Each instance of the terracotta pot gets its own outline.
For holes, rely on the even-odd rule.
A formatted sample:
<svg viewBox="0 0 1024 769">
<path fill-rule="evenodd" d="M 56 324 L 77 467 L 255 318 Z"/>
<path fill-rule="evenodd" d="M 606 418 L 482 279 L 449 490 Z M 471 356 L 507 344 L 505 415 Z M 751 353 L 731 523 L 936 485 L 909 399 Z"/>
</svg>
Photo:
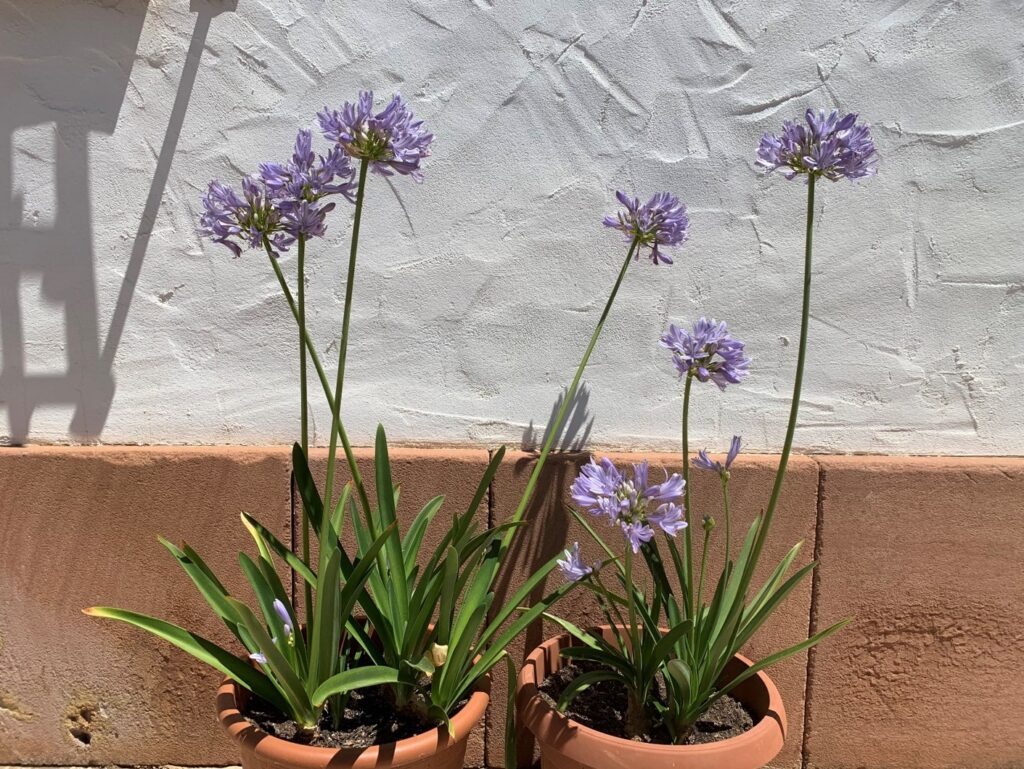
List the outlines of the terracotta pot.
<svg viewBox="0 0 1024 769">
<path fill-rule="evenodd" d="M 762 671 L 739 685 L 730 694 L 749 708 L 755 716 L 755 726 L 742 735 L 715 743 L 679 746 L 646 744 L 611 736 L 587 727 L 559 713 L 538 694 L 538 684 L 564 665 L 560 651 L 574 643 L 568 633 L 542 643 L 529 655 L 518 677 L 516 698 L 518 714 L 522 724 L 532 732 L 540 747 L 542 769 L 686 769 L 760 769 L 775 757 L 783 746 L 786 730 L 785 714 L 780 695 L 771 680 Z M 725 669 L 724 676 L 735 676 L 752 663 L 738 654 Z M 610 627 L 599 628 L 608 640 L 612 640 Z"/>
<path fill-rule="evenodd" d="M 248 721 L 241 711 L 250 693 L 227 678 L 218 689 L 217 700 L 218 719 L 232 741 L 239 745 L 242 769 L 382 769 L 389 767 L 408 769 L 463 769 L 468 735 L 483 718 L 489 701 L 490 677 L 485 677 L 478 684 L 466 705 L 451 718 L 456 737 L 452 738 L 444 726 L 395 742 L 363 748 L 334 749 L 297 744 L 269 735 Z"/>
</svg>

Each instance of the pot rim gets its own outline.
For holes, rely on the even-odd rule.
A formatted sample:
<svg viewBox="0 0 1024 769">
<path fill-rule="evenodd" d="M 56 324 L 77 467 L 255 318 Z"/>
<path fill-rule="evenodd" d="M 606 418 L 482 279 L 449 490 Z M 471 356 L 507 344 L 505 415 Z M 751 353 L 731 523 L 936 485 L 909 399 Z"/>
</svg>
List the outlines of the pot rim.
<svg viewBox="0 0 1024 769">
<path fill-rule="evenodd" d="M 678 757 L 682 754 L 694 758 L 721 758 L 722 754 L 749 749 L 764 753 L 771 752 L 765 761 L 770 761 L 782 749 L 787 731 L 785 710 L 781 696 L 772 680 L 761 670 L 753 677 L 768 693 L 768 706 L 766 712 L 753 727 L 740 735 L 715 742 L 693 745 L 669 745 L 638 742 L 610 735 L 579 723 L 560 713 L 539 695 L 537 673 L 539 666 L 547 667 L 545 658 L 547 651 L 553 647 L 562 648 L 571 642 L 570 634 L 564 633 L 547 640 L 535 648 L 526 659 L 517 679 L 516 704 L 524 725 L 542 742 L 556 743 L 560 752 L 585 764 L 592 758 L 592 747 L 579 746 L 579 740 L 569 740 L 552 736 L 570 730 L 585 738 L 585 742 L 596 741 L 604 744 L 608 749 L 638 752 L 651 757 Z M 754 662 L 737 653 L 734 657 L 748 668 Z M 604 625 L 594 629 L 607 629 L 611 626 Z"/>
<path fill-rule="evenodd" d="M 491 681 L 489 673 L 477 681 L 468 702 L 450 718 L 456 735 L 452 738 L 443 724 L 430 730 L 401 740 L 360 748 L 334 748 L 306 745 L 282 739 L 269 734 L 248 720 L 238 707 L 237 694 L 242 687 L 230 678 L 225 678 L 219 686 L 216 699 L 218 720 L 230 738 L 244 749 L 248 749 L 261 758 L 282 764 L 305 766 L 347 766 L 360 769 L 390 765 L 399 766 L 406 762 L 402 757 L 420 757 L 437 753 L 466 740 L 469 734 L 483 717 L 489 702 Z"/>
</svg>

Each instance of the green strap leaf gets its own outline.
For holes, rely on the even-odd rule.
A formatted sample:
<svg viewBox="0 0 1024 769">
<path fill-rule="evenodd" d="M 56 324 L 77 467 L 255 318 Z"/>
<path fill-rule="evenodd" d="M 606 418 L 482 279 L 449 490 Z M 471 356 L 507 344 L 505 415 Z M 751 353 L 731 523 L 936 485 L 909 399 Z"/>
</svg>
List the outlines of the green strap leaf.
<svg viewBox="0 0 1024 769">
<path fill-rule="evenodd" d="M 583 660 L 598 663 L 609 669 L 618 673 L 625 683 L 630 684 L 638 677 L 638 671 L 629 659 L 619 650 L 613 652 L 584 646 L 578 647 L 568 647 L 561 650 L 560 655 L 565 658 Z"/>
<path fill-rule="evenodd" d="M 396 528 L 388 538 L 385 550 L 392 607 L 392 618 L 399 633 L 403 632 L 409 616 L 408 596 L 405 562 L 402 551 L 400 536 Z M 383 528 L 396 524 L 395 495 L 385 432 L 383 426 L 379 424 L 377 430 L 375 448 L 376 487 L 378 500 L 378 510 Z"/>
<path fill-rule="evenodd" d="M 341 616 L 336 609 L 341 588 L 340 579 L 340 551 L 336 548 L 320 574 L 321 579 L 317 587 L 312 636 L 310 644 L 310 662 L 306 688 L 307 692 L 315 690 L 337 671 L 340 652 L 340 634 Z"/>
<path fill-rule="evenodd" d="M 285 713 L 292 713 L 292 709 L 267 676 L 263 673 L 209 640 L 163 620 L 139 613 L 112 607 L 97 606 L 82 610 L 86 615 L 117 620 L 139 628 L 168 642 L 225 675 Z"/>
<path fill-rule="evenodd" d="M 269 560 L 269 550 L 273 551 L 280 557 L 309 584 L 315 587 L 317 580 L 316 574 L 296 555 L 287 547 L 270 531 L 249 514 L 242 511 L 241 520 L 255 541 L 262 557 Z"/>
<path fill-rule="evenodd" d="M 297 442 L 293 444 L 292 457 L 293 476 L 301 499 L 304 513 L 308 518 L 315 533 L 321 531 L 324 505 L 309 468 L 307 458 L 300 444 Z"/>
<path fill-rule="evenodd" d="M 191 558 L 186 550 L 180 549 L 162 537 L 158 537 L 159 541 L 174 557 L 195 585 L 216 615 L 222 620 L 235 637 L 241 641 L 237 628 L 238 619 L 230 605 L 226 599 L 227 593 L 223 586 L 195 553 Z"/>
<path fill-rule="evenodd" d="M 596 649 L 602 648 L 600 643 L 593 634 L 583 630 L 573 623 L 549 612 L 543 612 L 544 618 L 558 625 L 576 640 L 591 648 Z"/>
<path fill-rule="evenodd" d="M 437 513 L 442 508 L 445 498 L 442 494 L 430 500 L 420 511 L 414 519 L 402 541 L 402 550 L 404 554 L 407 579 L 409 583 L 413 581 L 412 573 L 417 561 L 424 535 Z"/>
<path fill-rule="evenodd" d="M 381 666 L 367 666 L 344 671 L 326 679 L 313 693 L 311 698 L 314 705 L 320 707 L 332 695 L 345 693 L 362 688 L 378 685 L 397 683 L 399 679 L 399 672 L 393 668 Z"/>
<path fill-rule="evenodd" d="M 691 631 L 693 623 L 689 620 L 671 628 L 661 636 L 649 654 L 644 655 L 644 661 L 651 667 L 645 667 L 643 673 L 645 678 L 653 679 L 663 664 L 668 659 L 675 644 Z"/>
<path fill-rule="evenodd" d="M 440 606 L 437 623 L 437 639 L 440 644 L 445 645 L 449 643 L 451 631 L 451 621 L 453 616 L 456 599 L 456 585 L 458 578 L 459 556 L 454 547 L 449 546 L 443 569 L 440 597 Z"/>
<path fill-rule="evenodd" d="M 507 682 L 506 691 L 507 689 L 505 732 L 505 767 L 512 769 L 518 766 L 515 712 L 516 714 L 516 687 L 514 683 L 517 679 L 517 671 L 515 663 L 511 656 L 506 651 L 503 656 L 506 662 Z"/>
<path fill-rule="evenodd" d="M 247 554 L 240 552 L 238 556 L 240 565 L 255 594 L 266 623 L 274 637 L 281 639 L 281 644 L 285 643 L 283 635 L 283 622 L 275 610 L 273 604 L 275 599 L 281 600 L 289 614 L 291 627 L 297 628 L 298 624 L 293 614 L 287 598 L 279 599 L 267 582 L 264 575 Z M 289 662 L 294 665 L 297 661 L 291 653 L 294 649 L 289 648 Z M 301 635 L 295 632 L 295 636 Z"/>
<path fill-rule="evenodd" d="M 563 692 L 558 701 L 557 706 L 558 711 L 563 713 L 575 697 L 594 684 L 602 681 L 619 680 L 619 676 L 611 670 L 594 670 L 582 674 L 573 679 Z"/>
<path fill-rule="evenodd" d="M 717 691 L 707 704 L 709 705 L 741 683 L 766 668 L 793 655 L 805 650 L 819 643 L 850 623 L 851 619 L 845 619 L 817 633 L 810 638 L 769 656 L 753 664 L 735 678 L 728 684 Z"/>
</svg>

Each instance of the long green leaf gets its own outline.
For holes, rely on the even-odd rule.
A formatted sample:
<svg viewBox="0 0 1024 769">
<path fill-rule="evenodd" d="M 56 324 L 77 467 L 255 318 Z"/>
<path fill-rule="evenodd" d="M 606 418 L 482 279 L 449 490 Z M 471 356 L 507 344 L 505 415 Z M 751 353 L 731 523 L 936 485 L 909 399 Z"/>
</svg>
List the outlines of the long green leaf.
<svg viewBox="0 0 1024 769">
<path fill-rule="evenodd" d="M 238 556 L 240 565 L 254 592 L 267 625 L 271 630 L 272 635 L 285 643 L 283 633 L 283 623 L 273 606 L 276 596 L 266 581 L 265 576 L 247 554 L 240 552 Z M 289 607 L 290 624 L 294 628 L 299 627 Z M 289 602 L 285 600 L 281 602 L 287 607 Z"/>
<path fill-rule="evenodd" d="M 592 685 L 601 681 L 612 680 L 619 680 L 619 676 L 615 672 L 608 670 L 594 670 L 582 674 L 573 679 L 561 694 L 557 704 L 557 708 L 560 712 L 564 712 L 573 699 L 584 690 Z"/>
<path fill-rule="evenodd" d="M 514 683 L 517 677 L 516 665 L 510 654 L 505 654 L 507 681 L 505 735 L 505 762 L 504 766 L 508 769 L 513 769 L 518 766 L 516 723 L 515 718 L 516 708 L 515 704 L 516 694 L 516 687 Z"/>
<path fill-rule="evenodd" d="M 265 552 L 269 558 L 268 548 L 274 552 L 280 557 L 310 585 L 315 587 L 317 580 L 316 576 L 311 569 L 270 531 L 249 514 L 244 512 L 241 515 L 242 522 L 254 539 L 261 552 L 261 557 Z"/>
<path fill-rule="evenodd" d="M 392 617 L 399 633 L 403 633 L 409 616 L 408 594 L 405 563 L 401 547 L 401 537 L 396 529 L 388 539 L 385 549 L 392 606 Z M 393 482 L 385 432 L 382 425 L 378 425 L 375 446 L 375 463 L 378 509 L 383 527 L 387 527 L 396 522 L 395 500 Z"/>
<path fill-rule="evenodd" d="M 763 602 L 768 599 L 782 581 L 803 546 L 805 541 L 801 540 L 789 550 L 786 555 L 775 568 L 770 576 L 747 605 L 745 613 L 748 616 L 755 614 Z"/>
<path fill-rule="evenodd" d="M 439 495 L 429 501 L 416 516 L 402 540 L 402 550 L 404 554 L 407 581 L 413 582 L 412 572 L 415 567 L 425 533 L 446 499 L 443 495 Z"/>
<path fill-rule="evenodd" d="M 761 605 L 755 614 L 749 616 L 746 612 L 736 639 L 736 649 L 741 648 L 746 642 L 770 616 L 781 602 L 790 594 L 817 565 L 817 561 L 813 561 L 796 572 L 780 587 L 772 592 L 768 599 Z"/>
<path fill-rule="evenodd" d="M 310 522 L 313 532 L 320 532 L 322 525 L 322 518 L 324 511 L 324 504 L 311 473 L 305 453 L 297 441 L 293 446 L 292 455 L 293 476 L 302 501 L 303 510 Z"/>
<path fill-rule="evenodd" d="M 681 624 L 669 629 L 667 633 L 663 634 L 649 653 L 644 655 L 645 666 L 642 672 L 645 678 L 653 679 L 657 672 L 668 659 L 672 649 L 679 640 L 689 633 L 692 627 L 692 621 L 688 620 Z"/>
<path fill-rule="evenodd" d="M 437 639 L 440 644 L 445 645 L 449 643 L 451 632 L 451 622 L 454 612 L 456 597 L 456 583 L 458 578 L 459 556 L 454 547 L 449 546 L 447 557 L 445 558 L 440 596 L 440 608 L 437 621 Z"/>
<path fill-rule="evenodd" d="M 558 625 L 575 639 L 591 648 L 597 649 L 602 648 L 595 635 L 583 630 L 571 622 L 549 612 L 544 612 L 542 617 Z"/>
<path fill-rule="evenodd" d="M 335 548 L 325 567 L 321 569 L 319 582 L 317 586 L 312 638 L 310 644 L 310 657 L 309 674 L 306 685 L 306 692 L 314 691 L 337 671 L 340 651 L 340 616 L 337 611 L 337 605 L 340 588 L 340 551 Z"/>
<path fill-rule="evenodd" d="M 319 708 L 331 695 L 346 693 L 361 688 L 378 685 L 397 683 L 399 679 L 399 672 L 393 668 L 381 666 L 368 666 L 347 670 L 337 674 L 324 681 L 313 693 L 311 697 L 313 703 Z"/>
<path fill-rule="evenodd" d="M 610 652 L 585 646 L 578 647 L 566 647 L 559 652 L 561 656 L 570 659 L 576 659 L 598 663 L 607 668 L 616 672 L 626 682 L 632 683 L 638 675 L 637 671 L 631 660 L 626 657 L 621 651 Z"/>
<path fill-rule="evenodd" d="M 730 691 L 738 685 L 760 671 L 772 665 L 819 643 L 848 624 L 851 620 L 845 619 L 817 633 L 810 638 L 769 656 L 753 664 L 735 678 L 725 686 L 718 690 L 708 704 Z"/>
<path fill-rule="evenodd" d="M 190 557 L 185 550 L 181 549 L 162 537 L 158 537 L 159 540 L 178 562 L 217 616 L 221 619 L 232 633 L 241 641 L 237 629 L 238 619 L 226 599 L 227 593 L 222 584 L 213 575 L 205 564 Z"/>
<path fill-rule="evenodd" d="M 82 610 L 86 615 L 117 620 L 142 629 L 168 642 L 230 678 L 285 713 L 293 713 L 290 706 L 266 675 L 211 641 L 165 621 L 146 615 L 118 608 L 97 606 Z"/>
<path fill-rule="evenodd" d="M 479 642 L 481 646 L 487 644 L 505 622 L 529 597 L 536 587 L 542 583 L 553 569 L 557 567 L 557 561 L 563 558 L 563 554 L 559 553 L 533 573 L 524 583 L 519 590 L 498 609 L 496 615 L 481 636 Z M 574 582 L 565 585 L 574 585 L 579 584 Z M 547 610 L 542 607 L 541 612 Z"/>
</svg>

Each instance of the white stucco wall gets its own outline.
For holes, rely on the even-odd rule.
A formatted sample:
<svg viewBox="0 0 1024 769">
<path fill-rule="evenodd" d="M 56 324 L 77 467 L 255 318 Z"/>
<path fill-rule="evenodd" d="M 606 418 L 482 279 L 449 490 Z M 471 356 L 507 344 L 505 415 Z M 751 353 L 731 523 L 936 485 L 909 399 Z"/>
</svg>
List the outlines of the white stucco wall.
<svg viewBox="0 0 1024 769">
<path fill-rule="evenodd" d="M 254 251 L 238 259 L 194 234 L 201 191 L 211 176 L 233 181 L 260 160 L 287 156 L 296 129 L 363 88 L 403 92 L 437 136 L 424 185 L 372 178 L 360 261 L 345 409 L 350 433 L 363 444 L 382 420 L 396 442 L 518 444 L 529 422 L 543 424 L 560 387 L 567 384 L 623 256 L 623 244 L 599 222 L 614 206 L 613 189 L 675 192 L 690 206 L 691 238 L 672 267 L 633 266 L 587 373 L 593 446 L 675 447 L 681 393 L 657 338 L 667 323 L 706 314 L 726 319 L 756 359 L 749 380 L 723 394 L 701 387 L 696 402 L 695 444 L 721 448 L 734 431 L 754 450 L 773 451 L 781 444 L 796 353 L 804 186 L 754 171 L 757 137 L 811 106 L 858 111 L 873 125 L 882 160 L 877 179 L 821 186 L 811 350 L 798 445 L 810 450 L 970 454 L 1024 454 L 1024 4 L 1018 0 L 931 0 L 843 2 L 708 0 L 501 0 L 329 2 L 279 0 L 110 2 L 13 0 L 0 6 L 0 127 L 9 143 L 0 155 L 0 314 L 3 372 L 0 376 L 0 432 L 7 440 L 200 443 L 289 442 L 297 433 L 295 333 L 265 257 Z M 346 206 L 311 252 L 309 298 L 316 340 L 333 360 L 350 212 Z"/>
</svg>

